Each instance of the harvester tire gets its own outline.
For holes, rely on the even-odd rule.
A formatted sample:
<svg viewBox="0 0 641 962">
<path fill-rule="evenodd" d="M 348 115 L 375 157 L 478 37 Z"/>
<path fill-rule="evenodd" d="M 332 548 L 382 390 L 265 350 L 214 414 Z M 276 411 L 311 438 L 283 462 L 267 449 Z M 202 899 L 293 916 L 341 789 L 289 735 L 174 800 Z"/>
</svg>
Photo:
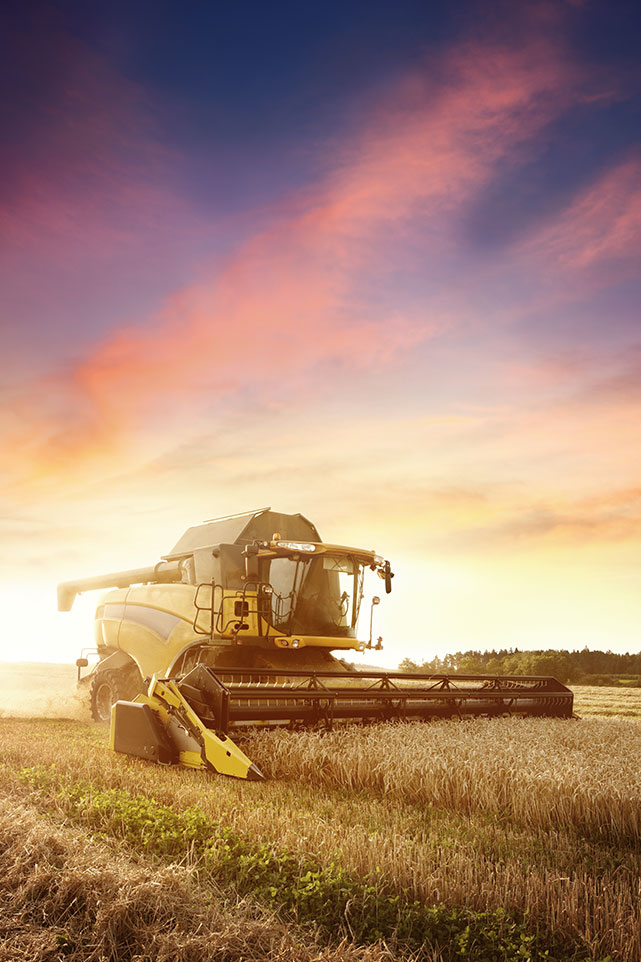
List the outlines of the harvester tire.
<svg viewBox="0 0 641 962">
<path fill-rule="evenodd" d="M 122 668 L 102 671 L 98 670 L 92 680 L 90 694 L 91 713 L 94 720 L 98 722 L 109 723 L 111 718 L 111 707 L 119 700 L 129 701 L 142 691 L 141 679 L 137 669 Z"/>
</svg>

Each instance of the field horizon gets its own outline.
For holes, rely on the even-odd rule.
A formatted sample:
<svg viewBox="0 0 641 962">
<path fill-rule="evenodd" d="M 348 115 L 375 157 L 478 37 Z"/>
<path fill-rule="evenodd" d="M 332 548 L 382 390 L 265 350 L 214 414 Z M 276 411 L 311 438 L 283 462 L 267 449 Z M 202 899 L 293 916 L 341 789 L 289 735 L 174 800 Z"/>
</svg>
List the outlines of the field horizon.
<svg viewBox="0 0 641 962">
<path fill-rule="evenodd" d="M 24 661 L 20 662 L 0 662 L 0 717 L 20 717 L 65 718 L 80 720 L 89 719 L 88 700 L 86 690 L 77 690 L 77 668 L 73 664 Z M 590 685 L 580 685 L 570 684 L 575 696 L 575 712 L 580 715 L 599 715 L 617 717 L 641 717 L 641 688 L 627 688 L 622 686 Z"/>
</svg>

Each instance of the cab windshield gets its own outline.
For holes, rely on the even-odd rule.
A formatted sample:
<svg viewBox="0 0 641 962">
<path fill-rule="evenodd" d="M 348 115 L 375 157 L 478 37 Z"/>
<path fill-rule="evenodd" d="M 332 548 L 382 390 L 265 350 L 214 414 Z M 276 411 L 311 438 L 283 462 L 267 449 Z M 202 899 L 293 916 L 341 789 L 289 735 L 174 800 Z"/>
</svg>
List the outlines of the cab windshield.
<svg viewBox="0 0 641 962">
<path fill-rule="evenodd" d="M 268 569 L 263 578 L 271 587 L 271 597 L 266 597 L 262 615 L 275 630 L 287 633 L 296 633 L 317 636 L 355 637 L 358 616 L 362 594 L 363 576 L 363 566 L 350 557 L 323 554 L 312 557 L 287 557 L 275 558 L 265 564 Z"/>
</svg>

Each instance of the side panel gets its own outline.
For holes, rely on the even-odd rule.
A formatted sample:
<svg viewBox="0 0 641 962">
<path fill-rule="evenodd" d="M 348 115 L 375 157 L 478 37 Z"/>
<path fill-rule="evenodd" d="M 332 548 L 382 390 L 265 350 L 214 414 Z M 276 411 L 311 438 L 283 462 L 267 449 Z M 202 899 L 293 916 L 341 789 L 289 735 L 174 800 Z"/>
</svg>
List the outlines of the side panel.
<svg viewBox="0 0 641 962">
<path fill-rule="evenodd" d="M 123 589 L 115 589 L 102 596 L 96 611 L 94 630 L 96 646 L 99 651 L 105 648 L 118 649 L 121 615 L 113 614 L 114 608 L 109 609 L 107 613 L 107 606 L 112 605 L 123 607 L 130 588 Z"/>
<path fill-rule="evenodd" d="M 195 633 L 193 627 L 195 586 L 182 584 L 136 586 L 124 591 L 111 592 L 103 598 L 103 611 L 98 630 L 111 638 L 111 646 L 127 653 L 136 661 L 144 677 L 156 674 L 164 674 L 178 652 L 193 640 L 202 641 L 204 636 Z"/>
<path fill-rule="evenodd" d="M 178 583 L 172 584 L 137 586 L 112 591 L 102 597 L 97 613 L 96 626 L 97 647 L 125 651 L 137 664 L 144 678 L 152 675 L 165 676 L 178 655 L 189 645 L 207 643 L 209 634 L 194 632 L 193 622 L 196 612 L 194 601 L 197 586 Z M 234 633 L 233 626 L 239 622 L 247 625 L 247 630 L 238 631 L 237 642 L 240 646 L 259 646 L 272 649 L 319 648 L 330 649 L 362 649 L 362 643 L 349 638 L 270 635 L 268 639 L 256 637 L 257 623 L 254 598 L 246 594 L 249 611 L 243 613 L 242 593 L 230 591 L 225 593 L 220 624 L 225 636 L 214 642 L 215 646 L 227 647 L 233 644 Z M 207 633 L 209 628 L 209 612 L 204 610 L 199 617 L 199 626 Z M 221 604 L 221 593 L 216 592 L 216 606 Z"/>
</svg>

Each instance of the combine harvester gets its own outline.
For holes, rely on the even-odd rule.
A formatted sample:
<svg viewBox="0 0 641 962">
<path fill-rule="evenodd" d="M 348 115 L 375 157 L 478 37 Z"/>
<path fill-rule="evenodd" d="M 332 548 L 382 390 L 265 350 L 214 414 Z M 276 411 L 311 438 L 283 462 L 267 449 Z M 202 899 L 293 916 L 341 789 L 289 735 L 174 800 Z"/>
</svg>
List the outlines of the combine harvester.
<svg viewBox="0 0 641 962">
<path fill-rule="evenodd" d="M 58 609 L 69 611 L 78 592 L 111 588 L 99 601 L 95 623 L 97 664 L 90 674 L 80 678 L 89 650 L 77 661 L 79 682 L 90 686 L 92 716 L 99 721 L 111 721 L 111 747 L 117 751 L 164 763 L 174 763 L 248 779 L 262 779 L 260 771 L 233 741 L 230 733 L 248 726 L 311 726 L 377 720 L 504 715 L 573 717 L 573 692 L 554 678 L 526 676 L 434 675 L 377 671 L 350 671 L 331 654 L 382 647 L 372 643 L 372 616 L 379 597 L 371 600 L 369 641 L 357 640 L 357 626 L 365 573 L 371 571 L 383 580 L 387 594 L 393 589 L 390 563 L 370 550 L 323 543 L 314 525 L 300 514 L 288 515 L 265 509 L 210 521 L 189 529 L 157 565 L 59 584 Z"/>
</svg>

